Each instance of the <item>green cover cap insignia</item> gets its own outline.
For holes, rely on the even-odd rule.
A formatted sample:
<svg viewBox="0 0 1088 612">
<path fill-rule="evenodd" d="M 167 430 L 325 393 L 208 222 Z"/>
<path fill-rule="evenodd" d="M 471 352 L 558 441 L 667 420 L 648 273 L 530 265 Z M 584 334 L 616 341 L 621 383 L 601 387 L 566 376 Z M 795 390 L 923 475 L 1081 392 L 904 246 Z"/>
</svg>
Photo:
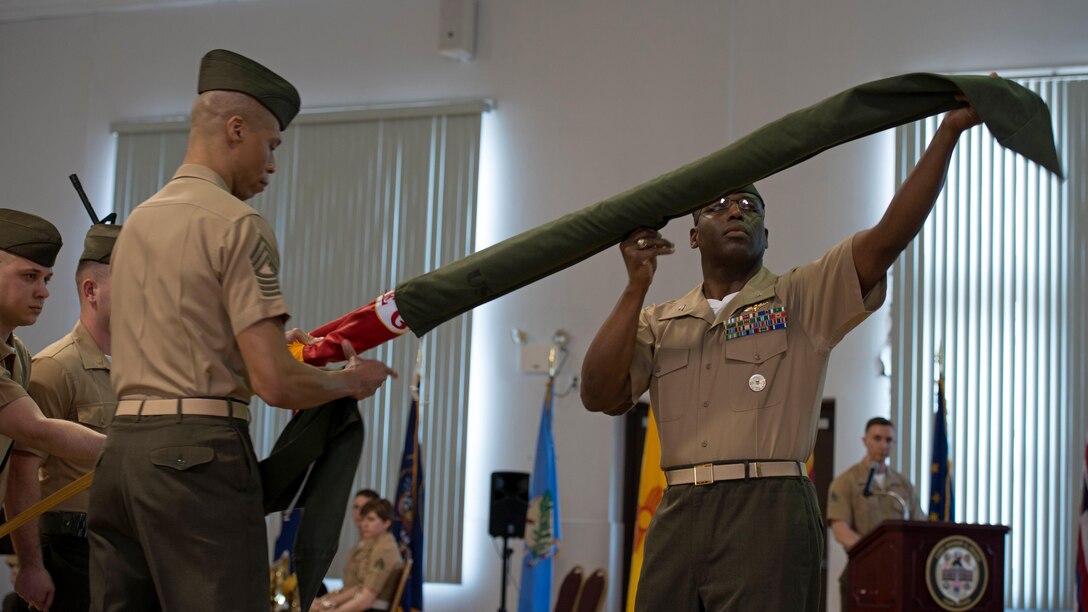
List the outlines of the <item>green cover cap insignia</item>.
<svg viewBox="0 0 1088 612">
<path fill-rule="evenodd" d="M 300 106 L 300 97 L 296 89 L 287 81 L 261 64 L 234 52 L 222 49 L 217 49 L 209 52 L 202 58 L 198 83 L 198 93 L 214 90 L 236 91 L 253 97 L 269 110 L 278 120 L 280 129 L 284 130 L 298 113 Z"/>
<path fill-rule="evenodd" d="M 35 215 L 11 209 L 0 209 L 0 249 L 25 258 L 43 267 L 53 267 L 57 255 L 62 245 L 61 235 L 55 226 L 48 221 Z"/>
<path fill-rule="evenodd" d="M 84 249 L 78 261 L 93 261 L 104 264 L 110 264 L 112 252 L 117 238 L 122 228 L 120 225 L 94 224 L 87 233 L 84 242 Z"/>
</svg>

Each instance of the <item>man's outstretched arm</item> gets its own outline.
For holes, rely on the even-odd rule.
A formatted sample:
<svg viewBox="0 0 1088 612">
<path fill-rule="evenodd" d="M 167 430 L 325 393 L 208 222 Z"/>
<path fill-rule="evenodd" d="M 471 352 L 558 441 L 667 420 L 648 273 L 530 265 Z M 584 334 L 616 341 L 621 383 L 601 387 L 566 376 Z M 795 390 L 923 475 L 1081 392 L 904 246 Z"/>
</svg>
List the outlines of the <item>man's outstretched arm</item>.
<svg viewBox="0 0 1088 612">
<path fill-rule="evenodd" d="M 379 361 L 357 358 L 349 345 L 344 348 L 349 363 L 341 370 L 323 370 L 300 362 L 293 357 L 284 343 L 286 336 L 281 321 L 275 317 L 256 322 L 236 336 L 254 392 L 270 405 L 282 408 L 295 409 L 313 408 L 335 399 L 350 396 L 360 400 L 372 396 L 388 377 L 397 377 L 397 373 Z"/>
<path fill-rule="evenodd" d="M 15 400 L 0 408 L 0 432 L 26 447 L 42 450 L 49 454 L 68 458 L 85 459 L 96 459 L 106 436 L 76 423 L 61 419 L 46 418 L 34 400 L 27 396 Z"/>
<path fill-rule="evenodd" d="M 952 154 L 962 133 L 981 122 L 973 107 L 967 106 L 948 113 L 916 165 L 894 196 L 881 220 L 873 228 L 859 233 L 853 242 L 853 254 L 862 295 L 866 295 L 885 275 L 898 256 L 918 233 L 927 219 L 944 184 Z"/>
</svg>

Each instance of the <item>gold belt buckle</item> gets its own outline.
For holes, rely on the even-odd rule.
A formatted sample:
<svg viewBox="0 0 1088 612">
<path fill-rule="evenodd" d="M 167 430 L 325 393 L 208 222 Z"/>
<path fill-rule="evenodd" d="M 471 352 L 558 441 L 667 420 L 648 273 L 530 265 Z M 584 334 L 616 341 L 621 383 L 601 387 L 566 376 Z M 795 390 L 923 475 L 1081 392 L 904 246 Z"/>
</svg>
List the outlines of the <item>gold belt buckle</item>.
<svg viewBox="0 0 1088 612">
<path fill-rule="evenodd" d="M 713 464 L 709 463 L 693 466 L 694 480 L 694 486 L 702 486 L 714 483 L 713 470 Z M 704 470 L 702 478 L 700 475 L 700 470 Z"/>
</svg>

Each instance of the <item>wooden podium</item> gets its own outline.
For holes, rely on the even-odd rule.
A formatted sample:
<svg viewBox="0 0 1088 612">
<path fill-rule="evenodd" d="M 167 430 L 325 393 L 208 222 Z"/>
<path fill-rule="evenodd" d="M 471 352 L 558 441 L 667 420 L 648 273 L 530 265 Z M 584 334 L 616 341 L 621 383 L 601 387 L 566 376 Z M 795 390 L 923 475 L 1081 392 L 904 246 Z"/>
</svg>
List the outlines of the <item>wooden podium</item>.
<svg viewBox="0 0 1088 612">
<path fill-rule="evenodd" d="M 923 611 L 1003 610 L 1004 537 L 1010 528 L 999 525 L 976 525 L 938 522 L 889 520 L 865 536 L 850 550 L 847 568 L 847 593 L 843 610 Z"/>
</svg>

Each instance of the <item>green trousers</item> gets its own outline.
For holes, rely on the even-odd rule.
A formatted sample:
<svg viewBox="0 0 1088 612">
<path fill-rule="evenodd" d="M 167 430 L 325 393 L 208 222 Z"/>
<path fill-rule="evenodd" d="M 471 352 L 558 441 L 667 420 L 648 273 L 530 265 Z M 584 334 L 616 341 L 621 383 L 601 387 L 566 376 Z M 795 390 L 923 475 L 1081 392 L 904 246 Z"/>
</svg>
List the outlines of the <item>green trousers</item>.
<svg viewBox="0 0 1088 612">
<path fill-rule="evenodd" d="M 820 570 L 823 557 L 825 533 L 814 488 L 809 478 L 789 477 L 717 482 L 707 486 L 678 485 L 667 488 L 647 532 L 644 558 L 635 601 L 635 612 L 750 612 L 817 612 L 821 601 Z"/>
<path fill-rule="evenodd" d="M 245 420 L 206 416 L 115 416 L 97 466 L 88 512 L 90 550 L 91 608 L 94 612 L 147 611 L 267 612 L 269 608 L 269 564 L 260 475 Z"/>
</svg>

